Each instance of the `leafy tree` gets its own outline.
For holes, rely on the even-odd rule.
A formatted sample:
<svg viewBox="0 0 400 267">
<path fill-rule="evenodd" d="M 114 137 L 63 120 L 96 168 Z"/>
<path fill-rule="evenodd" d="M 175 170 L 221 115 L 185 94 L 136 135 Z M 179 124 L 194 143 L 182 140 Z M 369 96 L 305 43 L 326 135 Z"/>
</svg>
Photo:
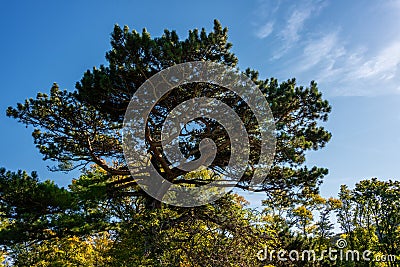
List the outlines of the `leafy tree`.
<svg viewBox="0 0 400 267">
<path fill-rule="evenodd" d="M 329 240 L 333 235 L 334 224 L 332 222 L 330 217 L 334 211 L 336 211 L 342 207 L 342 202 L 338 199 L 332 197 L 324 201 L 324 202 L 319 215 L 320 216 L 319 220 L 316 224 L 316 236 L 319 238 L 320 244 L 325 243 L 326 246 L 326 240 Z"/>
<path fill-rule="evenodd" d="M 339 196 L 343 204 L 338 211 L 338 220 L 350 244 L 350 249 L 367 250 L 373 251 L 375 255 L 399 255 L 400 251 L 398 246 L 400 239 L 399 231 L 400 225 L 400 213 L 399 209 L 400 185 L 400 181 L 380 181 L 375 178 L 368 180 L 363 180 L 356 184 L 355 188 L 351 190 L 346 186 L 342 186 Z M 392 262 L 387 262 L 388 266 L 397 266 Z"/>
<path fill-rule="evenodd" d="M 237 197 L 231 194 L 211 204 L 195 208 L 180 208 L 163 205 L 143 192 L 129 172 L 122 150 L 121 124 L 128 104 L 132 96 L 144 81 L 159 71 L 176 64 L 198 60 L 215 62 L 235 67 L 239 59 L 230 51 L 231 45 L 227 40 L 227 30 L 215 20 L 213 30 L 208 34 L 204 29 L 189 31 L 188 39 L 180 40 L 176 32 L 166 30 L 161 37 L 154 38 L 145 30 L 140 33 L 116 25 L 111 36 L 111 50 L 105 54 L 109 65 L 86 71 L 74 91 L 60 90 L 57 84 L 53 84 L 49 95 L 40 92 L 35 99 L 31 98 L 7 109 L 7 115 L 34 127 L 33 134 L 34 142 L 45 160 L 58 162 L 52 169 L 66 171 L 76 168 L 82 168 L 82 176 L 73 180 L 68 191 L 49 182 L 40 182 L 34 174 L 30 176 L 21 172 L 16 174 L 3 171 L 1 193 L 2 217 L 13 223 L 2 225 L 0 236 L 3 243 L 10 245 L 33 242 L 42 250 L 41 244 L 52 247 L 53 243 L 41 243 L 48 239 L 76 237 L 82 242 L 86 242 L 84 238 L 106 230 L 111 233 L 112 247 L 110 251 L 114 266 L 235 266 L 256 266 L 255 254 L 263 242 L 276 242 L 277 233 L 267 225 L 260 226 L 258 217 L 244 209 L 243 204 Z M 297 86 L 295 78 L 281 83 L 274 78 L 261 80 L 255 70 L 248 69 L 243 72 L 256 84 L 270 104 L 275 119 L 277 143 L 276 155 L 270 172 L 266 174 L 264 182 L 257 190 L 272 196 L 277 192 L 288 199 L 305 199 L 304 188 L 311 194 L 317 195 L 319 185 L 327 170 L 322 168 L 305 166 L 305 151 L 323 148 L 332 135 L 317 124 L 321 121 L 326 121 L 331 108 L 318 89 L 316 82 L 311 82 L 309 87 Z M 260 139 L 260 130 L 253 113 L 240 97 L 221 87 L 201 83 L 182 86 L 174 89 L 157 104 L 150 115 L 148 123 L 147 150 L 152 156 L 152 164 L 171 182 L 181 184 L 189 175 L 196 175 L 197 179 L 182 186 L 198 186 L 209 180 L 206 173 L 189 173 L 170 166 L 162 151 L 160 132 L 162 124 L 169 112 L 181 102 L 194 97 L 205 96 L 217 98 L 230 106 L 244 122 L 249 135 L 251 151 L 248 169 L 236 187 L 246 190 L 258 159 Z M 188 130 L 189 141 L 182 144 L 182 150 L 185 156 L 195 158 L 199 156 L 199 141 L 206 137 L 214 140 L 219 151 L 209 171 L 217 172 L 230 158 L 230 141 L 222 126 L 212 120 L 195 119 L 196 126 Z M 14 192 L 21 192 L 21 196 L 30 202 L 18 200 Z"/>
<path fill-rule="evenodd" d="M 12 255 L 13 259 L 13 266 L 52 267 L 61 266 L 59 267 L 76 266 L 91 267 L 110 266 L 111 258 L 108 254 L 108 250 L 111 248 L 112 242 L 108 233 L 104 232 L 97 235 L 85 238 L 73 236 L 48 240 L 29 246 L 16 246 Z"/>
<path fill-rule="evenodd" d="M 101 223 L 104 219 L 104 213 L 99 213 L 98 210 L 93 209 L 93 204 L 87 205 L 78 199 L 77 195 L 63 188 L 60 188 L 51 181 L 40 182 L 35 171 L 30 176 L 26 172 L 18 171 L 17 173 L 11 172 L 0 169 L 0 212 L 2 220 L 0 231 L 0 239 L 2 244 L 11 245 L 27 242 L 34 242 L 51 239 L 58 236 L 61 237 L 76 234 L 86 234 L 90 232 L 94 229 L 102 229 Z"/>
<path fill-rule="evenodd" d="M 355 201 L 359 206 L 363 205 L 363 207 L 358 207 L 357 224 L 361 226 L 367 226 L 367 230 L 372 223 L 375 227 L 377 235 L 381 245 L 381 249 L 386 253 L 395 255 L 400 254 L 400 249 L 398 246 L 400 238 L 398 230 L 400 226 L 400 212 L 399 208 L 400 202 L 400 181 L 379 181 L 375 178 L 368 180 L 364 180 L 357 184 L 353 192 L 353 194 Z"/>
<path fill-rule="evenodd" d="M 257 251 L 266 244 L 275 243 L 274 232 L 262 226 L 256 227 L 258 220 L 252 213 L 243 208 L 240 197 L 233 195 L 228 195 L 215 203 L 199 208 L 188 208 L 181 212 L 166 208 L 147 211 L 142 214 L 136 214 L 135 220 L 126 225 L 121 224 L 121 231 L 117 233 L 116 244 L 111 252 L 118 266 L 149 266 L 256 266 L 260 263 L 256 257 Z"/>
<path fill-rule="evenodd" d="M 75 92 L 61 91 L 56 84 L 51 88 L 50 95 L 39 93 L 36 99 L 30 99 L 14 108 L 8 108 L 7 114 L 23 123 L 37 127 L 33 132 L 34 141 L 44 158 L 59 162 L 58 168 L 63 170 L 94 163 L 103 169 L 112 177 L 118 175 L 124 177 L 114 182 L 116 192 L 121 187 L 132 186 L 134 193 L 143 194 L 142 190 L 137 189 L 124 160 L 121 143 L 120 129 L 127 105 L 138 88 L 145 80 L 161 70 L 176 64 L 198 60 L 218 62 L 230 66 L 236 66 L 238 60 L 230 50 L 232 45 L 227 41 L 227 29 L 221 27 L 219 22 L 215 21 L 213 31 L 207 34 L 205 29 L 189 31 L 189 38 L 180 41 L 176 32 L 166 30 L 161 37 L 154 38 L 145 30 L 140 34 L 125 27 L 114 26 L 111 42 L 112 49 L 105 55 L 110 65 L 87 71 L 77 84 Z M 297 86 L 295 79 L 280 83 L 275 79 L 259 80 L 257 71 L 248 69 L 244 72 L 255 82 L 270 104 L 275 120 L 277 131 L 277 146 L 274 164 L 259 191 L 282 190 L 294 193 L 293 189 L 306 186 L 316 190 L 327 170 L 315 167 L 309 169 L 303 166 L 306 150 L 322 148 L 330 138 L 330 134 L 322 127 L 318 127 L 318 120 L 325 121 L 331 109 L 327 101 L 323 100 L 315 82 L 311 82 L 310 87 Z M 239 97 L 225 89 L 205 84 L 188 85 L 172 91 L 155 106 L 149 118 L 148 125 L 147 149 L 152 156 L 153 165 L 172 183 L 183 183 L 179 179 L 186 172 L 170 166 L 162 152 L 160 133 L 162 124 L 169 112 L 178 104 L 195 96 L 203 96 L 216 97 L 232 107 L 245 123 L 251 142 L 251 153 L 248 170 L 237 187 L 246 189 L 254 167 L 258 160 L 259 144 L 259 130 L 255 119 L 248 107 Z M 216 171 L 228 161 L 230 154 L 230 144 L 228 136 L 217 122 L 196 119 L 197 126 L 187 133 L 192 139 L 184 144 L 182 150 L 187 157 L 198 154 L 198 145 L 201 139 L 207 137 L 212 139 L 217 143 L 218 154 L 210 168 Z M 199 180 L 198 185 L 205 183 Z"/>
</svg>

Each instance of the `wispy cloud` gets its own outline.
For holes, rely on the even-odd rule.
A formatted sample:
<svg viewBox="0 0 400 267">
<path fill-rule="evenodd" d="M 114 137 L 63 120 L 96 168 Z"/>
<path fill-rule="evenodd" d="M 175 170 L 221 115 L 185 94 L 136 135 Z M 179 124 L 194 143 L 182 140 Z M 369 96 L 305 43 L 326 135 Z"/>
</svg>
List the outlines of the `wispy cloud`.
<svg viewBox="0 0 400 267">
<path fill-rule="evenodd" d="M 377 55 L 365 61 L 358 69 L 353 75 L 357 78 L 376 78 L 382 80 L 389 80 L 394 78 L 400 67 L 400 41 L 394 41 L 380 51 L 379 51 Z"/>
<path fill-rule="evenodd" d="M 355 5 L 361 13 L 355 14 L 349 12 L 342 14 L 337 13 L 334 20 L 328 16 L 333 14 L 325 8 L 329 3 L 328 1 L 312 0 L 303 0 L 294 2 L 281 0 L 278 8 L 272 0 L 263 0 L 263 7 L 267 10 L 258 10 L 259 18 L 256 24 L 255 36 L 266 43 L 266 56 L 271 62 L 276 70 L 274 76 L 284 78 L 295 76 L 300 81 L 317 80 L 323 88 L 328 88 L 328 95 L 374 95 L 400 93 L 400 44 L 399 31 L 396 23 L 400 14 L 400 0 L 389 0 L 384 4 L 365 7 L 360 4 Z M 383 19 L 372 18 L 362 23 L 354 23 L 352 16 L 358 17 L 367 16 L 373 14 Z"/>
<path fill-rule="evenodd" d="M 255 13 L 259 22 L 254 23 L 256 24 L 255 34 L 258 38 L 263 39 L 271 35 L 273 31 L 275 32 L 277 37 L 283 42 L 283 47 L 286 49 L 291 47 L 293 43 L 297 42 L 300 38 L 302 29 L 307 20 L 318 13 L 318 12 L 324 5 L 317 0 L 307 0 L 295 2 L 288 1 L 265 0 L 260 2 L 259 7 Z"/>
<path fill-rule="evenodd" d="M 333 95 L 374 95 L 392 93 L 400 93 L 400 40 L 395 40 L 375 51 L 370 51 L 366 48 L 360 47 L 348 47 L 337 32 L 332 32 L 324 35 L 317 39 L 310 40 L 308 44 L 304 47 L 302 55 L 297 58 L 299 63 L 293 71 L 298 75 L 303 76 L 313 75 L 313 79 L 317 79 L 330 88 Z"/>
<path fill-rule="evenodd" d="M 310 17 L 312 9 L 308 8 L 304 8 L 303 10 L 294 10 L 287 21 L 287 23 L 286 27 L 282 30 L 281 35 L 283 39 L 290 43 L 295 42 L 299 40 L 299 33 L 302 29 L 306 20 Z"/>
<path fill-rule="evenodd" d="M 281 30 L 278 34 L 278 36 L 282 41 L 281 49 L 274 54 L 273 59 L 279 59 L 284 55 L 292 48 L 300 42 L 305 40 L 306 32 L 303 31 L 308 20 L 312 18 L 317 16 L 321 10 L 325 7 L 325 4 L 318 1 L 303 1 L 301 2 L 297 2 L 297 5 L 293 5 L 288 9 L 290 10 L 289 14 L 285 19 L 284 23 Z"/>
<path fill-rule="evenodd" d="M 337 32 L 332 32 L 324 35 L 319 39 L 310 41 L 305 46 L 303 50 L 303 60 L 299 68 L 301 71 L 305 71 L 321 63 L 325 64 L 328 69 L 332 68 L 335 61 L 346 53 L 344 46 L 340 43 Z"/>
<path fill-rule="evenodd" d="M 254 14 L 257 21 L 254 21 L 255 28 L 254 32 L 256 37 L 260 39 L 264 39 L 271 35 L 274 29 L 276 13 L 277 13 L 280 7 L 281 1 L 276 0 L 270 1 L 272 0 L 259 0 L 258 7 Z"/>
<path fill-rule="evenodd" d="M 256 34 L 258 38 L 263 39 L 267 37 L 273 32 L 273 28 L 274 24 L 273 22 L 269 22 L 257 30 Z"/>
</svg>

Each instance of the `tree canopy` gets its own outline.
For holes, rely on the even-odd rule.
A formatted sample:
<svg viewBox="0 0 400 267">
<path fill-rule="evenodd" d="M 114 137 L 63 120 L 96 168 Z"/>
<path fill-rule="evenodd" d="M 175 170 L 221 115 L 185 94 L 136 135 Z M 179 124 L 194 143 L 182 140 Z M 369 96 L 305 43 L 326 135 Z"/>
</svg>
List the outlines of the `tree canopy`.
<svg viewBox="0 0 400 267">
<path fill-rule="evenodd" d="M 223 126 L 214 120 L 196 117 L 181 135 L 180 149 L 187 158 L 194 160 L 200 155 L 199 143 L 205 138 L 213 139 L 217 148 L 217 155 L 208 169 L 192 172 L 181 170 L 172 165 L 163 152 L 161 134 L 163 123 L 171 111 L 181 103 L 195 97 L 210 97 L 218 99 L 233 109 L 244 123 L 250 142 L 250 156 L 246 171 L 234 190 L 218 200 L 203 206 L 184 208 L 164 204 L 145 193 L 130 172 L 123 151 L 121 131 L 126 110 L 132 97 L 141 85 L 154 74 L 177 64 L 195 61 L 213 62 L 232 67 L 238 67 L 238 59 L 231 50 L 232 44 L 228 42 L 228 30 L 215 20 L 211 32 L 196 29 L 189 31 L 188 38 L 180 39 L 175 31 L 165 30 L 161 37 L 152 37 L 144 28 L 141 33 L 116 25 L 111 35 L 111 48 L 106 54 L 107 64 L 86 71 L 73 90 L 61 90 L 55 82 L 48 93 L 43 93 L 7 109 L 7 115 L 32 128 L 34 143 L 45 160 L 53 161 L 52 171 L 80 170 L 80 176 L 73 178 L 68 188 L 61 188 L 52 181 L 40 181 L 35 173 L 0 171 L 0 238 L 5 262 L 20 266 L 265 266 L 256 256 L 260 248 L 266 246 L 276 249 L 306 248 L 311 247 L 321 251 L 331 245 L 334 234 L 330 216 L 336 211 L 345 236 L 355 244 L 361 240 L 357 235 L 366 224 L 370 237 L 381 245 L 373 245 L 378 253 L 398 253 L 399 211 L 390 207 L 398 198 L 398 184 L 381 182 L 375 180 L 362 182 L 352 191 L 343 186 L 338 198 L 323 199 L 319 194 L 319 186 L 328 169 L 306 165 L 306 151 L 322 149 L 332 136 L 320 123 L 328 119 L 331 108 L 313 80 L 308 86 L 297 85 L 295 78 L 280 82 L 274 78 L 260 79 L 258 71 L 248 68 L 240 71 L 255 83 L 269 104 L 276 129 L 276 151 L 271 170 L 264 175 L 262 184 L 255 190 L 264 193 L 263 212 L 247 208 L 248 202 L 236 193 L 240 190 L 247 190 L 259 158 L 260 148 L 260 127 L 253 112 L 242 98 L 223 87 L 204 83 L 191 83 L 175 88 L 163 97 L 153 108 L 147 122 L 146 149 L 151 155 L 151 162 L 165 179 L 181 186 L 200 186 L 214 179 L 221 167 L 225 166 L 231 156 L 231 142 Z M 315 266 L 308 262 L 297 263 L 267 262 L 276 266 Z M 329 261 L 323 261 L 320 266 L 331 266 Z"/>
<path fill-rule="evenodd" d="M 39 93 L 35 99 L 29 99 L 13 108 L 7 109 L 7 115 L 35 128 L 32 134 L 36 145 L 46 160 L 52 160 L 59 163 L 54 169 L 67 170 L 94 163 L 108 173 L 110 190 L 120 194 L 120 188 L 130 188 L 129 194 L 145 194 L 137 188 L 124 159 L 121 136 L 121 124 L 130 99 L 143 82 L 159 71 L 176 64 L 198 60 L 217 62 L 229 66 L 237 66 L 238 59 L 230 50 L 232 44 L 228 42 L 227 28 L 223 28 L 219 22 L 215 20 L 213 31 L 207 33 L 204 28 L 200 31 L 196 29 L 191 31 L 186 39 L 180 40 L 176 32 L 166 30 L 161 37 L 152 38 L 145 28 L 140 35 L 136 30 L 131 31 L 125 26 L 122 30 L 117 24 L 111 36 L 111 50 L 106 53 L 108 64 L 84 73 L 83 77 L 76 85 L 76 90 L 72 92 L 60 89 L 55 83 L 50 91 L 50 95 Z M 327 170 L 317 167 L 305 168 L 305 151 L 323 148 L 332 135 L 317 123 L 327 120 L 331 108 L 327 100 L 323 99 L 316 83 L 312 81 L 309 87 L 297 86 L 295 78 L 281 83 L 274 79 L 259 80 L 257 70 L 246 69 L 244 73 L 256 84 L 270 105 L 275 122 L 277 143 L 275 158 L 270 172 L 264 176 L 264 184 L 257 190 L 266 192 L 280 190 L 293 193 L 304 188 L 316 190 Z M 260 148 L 259 128 L 252 112 L 241 98 L 223 88 L 200 83 L 181 86 L 165 95 L 154 108 L 147 122 L 149 133 L 146 140 L 148 151 L 151 155 L 152 163 L 165 178 L 173 183 L 177 183 L 186 172 L 171 166 L 163 153 L 160 134 L 163 123 L 172 109 L 185 100 L 200 96 L 215 97 L 230 106 L 244 122 L 249 135 L 251 152 L 248 169 L 237 186 L 243 189 L 247 188 L 259 156 Z M 187 158 L 196 158 L 199 154 L 199 144 L 202 139 L 210 137 L 216 144 L 218 152 L 211 166 L 212 171 L 225 165 L 230 156 L 231 143 L 223 128 L 218 122 L 203 118 L 193 119 L 193 125 L 182 137 L 181 150 Z M 190 135 L 190 140 L 184 137 Z"/>
</svg>

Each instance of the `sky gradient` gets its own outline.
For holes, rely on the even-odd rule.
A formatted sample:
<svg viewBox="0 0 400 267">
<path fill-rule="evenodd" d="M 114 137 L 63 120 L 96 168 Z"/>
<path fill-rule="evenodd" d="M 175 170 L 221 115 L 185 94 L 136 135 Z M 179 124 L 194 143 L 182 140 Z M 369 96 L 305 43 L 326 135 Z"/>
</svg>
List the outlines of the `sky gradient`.
<svg viewBox="0 0 400 267">
<path fill-rule="evenodd" d="M 23 169 L 28 171 L 37 170 L 41 179 L 53 179 L 61 185 L 67 185 L 78 173 L 63 174 L 49 172 L 46 167 L 53 162 L 44 162 L 34 145 L 30 129 L 5 116 L 6 108 L 31 97 L 35 97 L 37 92 L 48 92 L 53 82 L 57 82 L 62 89 L 73 90 L 75 84 L 86 70 L 105 63 L 105 53 L 109 48 L 110 34 L 115 23 L 128 26 L 139 31 L 144 27 L 154 36 L 160 36 L 164 29 L 176 29 L 181 38 L 185 38 L 189 29 L 205 27 L 209 31 L 215 18 L 229 28 L 229 39 L 238 58 L 240 70 L 249 67 L 259 71 L 261 78 L 275 77 L 282 81 L 296 76 L 299 85 L 308 85 L 311 80 L 316 80 L 325 97 L 330 101 L 333 109 L 329 121 L 324 125 L 334 134 L 331 141 L 323 150 L 308 153 L 307 164 L 326 167 L 330 170 L 321 189 L 322 196 L 336 196 L 341 184 L 346 183 L 351 187 L 359 180 L 374 177 L 382 179 L 398 179 L 398 166 L 400 142 L 400 35 L 400 1 L 280 1 L 276 0 L 256 1 L 198 1 L 194 3 L 187 1 L 152 2 L 120 1 L 20 1 L 2 1 L 0 11 L 2 38 L 0 43 L 1 59 L 1 84 L 0 113 L 1 141 L 0 166 L 12 170 Z"/>
</svg>

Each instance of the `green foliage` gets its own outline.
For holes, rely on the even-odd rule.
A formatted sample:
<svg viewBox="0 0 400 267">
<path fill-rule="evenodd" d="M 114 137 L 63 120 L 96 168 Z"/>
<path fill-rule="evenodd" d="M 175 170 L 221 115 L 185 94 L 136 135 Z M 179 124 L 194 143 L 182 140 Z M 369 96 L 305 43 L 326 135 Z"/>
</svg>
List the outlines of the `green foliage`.
<svg viewBox="0 0 400 267">
<path fill-rule="evenodd" d="M 30 99 L 14 108 L 10 107 L 7 111 L 7 115 L 15 118 L 23 123 L 37 127 L 33 133 L 34 140 L 44 158 L 59 162 L 58 169 L 65 170 L 93 163 L 98 165 L 109 174 L 109 178 L 123 187 L 130 186 L 134 189 L 135 184 L 126 165 L 121 145 L 121 123 L 131 97 L 145 80 L 161 70 L 176 64 L 195 60 L 212 61 L 234 67 L 238 60 L 230 50 L 232 44 L 228 42 L 227 28 L 223 28 L 219 22 L 215 20 L 213 31 L 208 33 L 203 29 L 189 31 L 189 36 L 181 41 L 175 31 L 166 30 L 161 37 L 154 38 L 145 30 L 140 33 L 116 25 L 111 36 L 111 50 L 105 54 L 109 66 L 101 66 L 85 73 L 81 81 L 77 83 L 75 92 L 61 91 L 55 83 L 52 88 L 49 95 L 39 93 L 35 99 Z M 259 80 L 257 71 L 248 69 L 244 73 L 255 82 L 270 104 L 277 128 L 277 147 L 275 160 L 271 170 L 258 190 L 268 192 L 280 189 L 294 194 L 299 188 L 307 187 L 316 190 L 327 170 L 319 167 L 305 168 L 305 152 L 312 149 L 316 150 L 325 146 L 332 135 L 317 123 L 326 121 L 331 108 L 328 102 L 324 100 L 315 82 L 311 82 L 309 87 L 297 86 L 295 79 L 280 83 L 275 79 Z M 181 178 L 186 172 L 169 166 L 168 162 L 162 152 L 160 132 L 164 119 L 176 105 L 195 96 L 215 97 L 227 104 L 234 110 L 245 124 L 250 140 L 251 151 L 248 169 L 237 186 L 246 190 L 258 159 L 260 143 L 260 132 L 256 119 L 247 105 L 242 99 L 226 89 L 205 84 L 189 84 L 174 89 L 156 105 L 148 120 L 149 134 L 146 141 L 148 150 L 152 157 L 152 163 L 170 182 L 183 184 Z M 198 145 L 203 138 L 211 138 L 216 142 L 218 153 L 211 167 L 217 174 L 220 167 L 225 165 L 230 156 L 230 141 L 222 126 L 213 121 L 207 121 L 206 125 L 200 120 L 194 119 L 198 126 L 188 132 L 191 137 L 190 141 L 183 143 L 182 150 L 186 156 L 199 154 Z M 124 176 L 116 182 L 114 176 Z M 198 181 L 198 186 L 204 181 Z"/>
<path fill-rule="evenodd" d="M 73 180 L 68 189 L 60 188 L 50 181 L 40 182 L 35 174 L 0 172 L 0 192 L 1 216 L 0 241 L 17 266 L 263 266 L 256 256 L 258 250 L 264 246 L 279 248 L 306 248 L 316 244 L 310 235 L 314 234 L 325 240 L 330 237 L 331 225 L 327 222 L 330 212 L 336 209 L 334 201 L 321 199 L 318 194 L 318 188 L 327 170 L 322 168 L 305 166 L 306 152 L 324 147 L 332 135 L 318 124 L 327 120 L 331 108 L 313 81 L 308 87 L 298 86 L 295 79 L 279 83 L 275 78 L 260 80 L 256 70 L 247 69 L 243 72 L 254 81 L 270 104 L 277 128 L 277 148 L 273 166 L 258 190 L 266 193 L 265 210 L 262 214 L 247 209 L 243 199 L 231 193 L 213 203 L 195 208 L 179 208 L 167 206 L 149 197 L 137 186 L 126 165 L 121 144 L 121 124 L 128 104 L 132 96 L 144 81 L 159 71 L 176 64 L 198 60 L 215 62 L 235 67 L 239 59 L 230 51 L 232 45 L 228 40 L 227 29 L 223 27 L 215 20 L 213 30 L 208 33 L 203 29 L 190 31 L 186 39 L 181 40 L 175 31 L 166 30 L 161 37 L 153 38 L 145 29 L 140 33 L 116 25 L 111 36 L 111 50 L 105 54 L 109 65 L 87 70 L 73 92 L 61 89 L 54 83 L 49 94 L 38 93 L 37 97 L 8 108 L 7 115 L 27 125 L 32 125 L 34 142 L 45 159 L 57 162 L 56 170 L 66 171 L 83 166 L 81 177 Z M 198 186 L 210 180 L 230 158 L 229 138 L 218 123 L 209 120 L 206 127 L 197 120 L 199 127 L 188 133 L 192 138 L 182 146 L 182 152 L 198 156 L 198 143 L 204 138 L 211 138 L 217 143 L 218 153 L 210 172 L 188 173 L 168 166 L 168 161 L 161 152 L 160 129 L 168 113 L 180 103 L 195 96 L 216 97 L 231 107 L 244 122 L 251 141 L 251 152 L 248 169 L 237 187 L 247 190 L 254 167 L 258 159 L 260 131 L 254 116 L 241 98 L 223 88 L 202 84 L 196 85 L 190 84 L 175 89 L 155 106 L 147 125 L 150 133 L 147 142 L 153 165 L 173 183 L 179 183 L 184 177 L 192 182 L 181 186 Z M 318 225 L 314 220 L 313 211 L 321 211 L 321 221 Z M 319 242 L 321 249 L 327 243 Z"/>
<path fill-rule="evenodd" d="M 227 197 L 216 202 L 196 209 L 192 208 L 183 210 L 172 209 L 167 207 L 150 211 L 145 211 L 141 214 L 136 213 L 133 221 L 121 223 L 121 230 L 118 235 L 112 253 L 120 266 L 153 266 L 256 266 L 259 262 L 255 256 L 259 248 L 267 242 L 271 242 L 272 233 L 263 227 L 256 228 L 250 223 L 256 221 L 251 213 L 243 208 L 240 198 L 234 195 L 228 195 Z"/>
<path fill-rule="evenodd" d="M 0 217 L 2 222 L 0 230 L 0 240 L 1 244 L 13 245 L 28 242 L 38 242 L 43 240 L 75 234 L 83 234 L 89 232 L 94 228 L 96 229 L 101 228 L 101 220 L 105 215 L 98 212 L 90 210 L 90 207 L 81 201 L 76 194 L 63 188 L 60 188 L 51 181 L 40 182 L 35 172 L 29 175 L 25 172 L 20 171 L 16 172 L 6 172 L 5 169 L 0 169 Z"/>
<path fill-rule="evenodd" d="M 7 223 L 2 225 L 0 232 L 0 237 L 1 243 L 16 243 L 34 239 L 49 239 L 52 235 L 52 231 L 66 231 L 60 226 L 64 224 L 71 224 L 70 220 L 71 218 L 68 213 L 74 209 L 74 198 L 67 190 L 60 188 L 51 181 L 39 182 L 36 173 L 29 175 L 25 172 L 18 171 L 17 173 L 10 172 L 6 172 L 5 169 L 0 169 L 0 212 L 2 221 Z"/>
<path fill-rule="evenodd" d="M 13 266 L 52 267 L 70 267 L 77 266 L 88 267 L 97 266 L 95 267 L 108 266 L 111 262 L 111 257 L 107 255 L 108 252 L 112 244 L 109 234 L 105 233 L 101 233 L 92 237 L 82 238 L 75 236 L 63 238 L 57 238 L 50 240 L 46 240 L 37 244 L 28 247 L 18 246 L 14 249 L 16 253 L 13 255 L 15 258 L 13 262 Z"/>
<path fill-rule="evenodd" d="M 387 181 L 382 181 L 375 178 L 369 180 L 364 180 L 356 184 L 354 190 L 349 190 L 347 186 L 342 186 L 339 195 L 343 205 L 338 211 L 338 220 L 343 230 L 350 242 L 351 248 L 369 249 L 376 253 L 380 253 L 388 255 L 400 255 L 400 249 L 399 245 L 400 237 L 400 182 L 391 180 Z"/>
</svg>

